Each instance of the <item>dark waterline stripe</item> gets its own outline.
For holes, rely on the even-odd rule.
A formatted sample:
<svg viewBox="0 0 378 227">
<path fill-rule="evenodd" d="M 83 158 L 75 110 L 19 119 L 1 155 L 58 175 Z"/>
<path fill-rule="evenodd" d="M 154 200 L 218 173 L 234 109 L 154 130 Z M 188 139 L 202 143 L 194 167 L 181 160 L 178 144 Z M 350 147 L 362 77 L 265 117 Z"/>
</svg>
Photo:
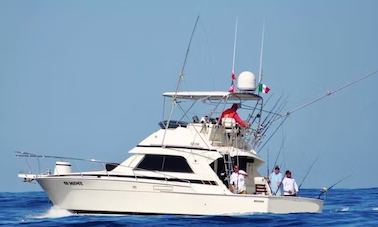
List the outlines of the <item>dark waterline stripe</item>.
<svg viewBox="0 0 378 227">
<path fill-rule="evenodd" d="M 69 212 L 77 214 L 95 214 L 114 215 L 187 215 L 189 214 L 169 213 L 163 213 L 141 212 L 128 212 L 110 211 L 104 211 L 86 210 L 68 210 Z M 194 214 L 190 214 L 190 216 L 204 216 L 202 215 Z"/>
</svg>

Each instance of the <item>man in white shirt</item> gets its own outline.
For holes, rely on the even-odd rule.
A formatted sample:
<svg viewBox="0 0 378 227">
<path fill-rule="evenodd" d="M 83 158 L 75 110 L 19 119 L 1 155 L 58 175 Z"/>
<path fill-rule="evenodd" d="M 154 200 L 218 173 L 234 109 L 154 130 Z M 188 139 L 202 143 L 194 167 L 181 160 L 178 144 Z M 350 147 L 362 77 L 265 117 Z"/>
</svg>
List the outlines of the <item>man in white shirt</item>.
<svg viewBox="0 0 378 227">
<path fill-rule="evenodd" d="M 269 182 L 271 190 L 273 195 L 277 196 L 281 196 L 282 194 L 282 182 L 283 178 L 282 174 L 278 165 L 276 165 L 272 173 L 270 174 L 269 178 Z"/>
<path fill-rule="evenodd" d="M 245 180 L 244 175 L 246 175 L 246 172 L 242 170 L 239 170 L 239 166 L 238 165 L 234 165 L 233 170 L 233 172 L 230 177 L 230 186 L 229 184 L 230 191 L 236 194 L 246 194 Z"/>
<path fill-rule="evenodd" d="M 296 182 L 295 179 L 293 179 L 291 175 L 291 171 L 289 170 L 288 169 L 285 173 L 285 177 L 282 181 L 283 188 L 284 194 L 284 196 L 296 196 L 299 190 Z"/>
</svg>

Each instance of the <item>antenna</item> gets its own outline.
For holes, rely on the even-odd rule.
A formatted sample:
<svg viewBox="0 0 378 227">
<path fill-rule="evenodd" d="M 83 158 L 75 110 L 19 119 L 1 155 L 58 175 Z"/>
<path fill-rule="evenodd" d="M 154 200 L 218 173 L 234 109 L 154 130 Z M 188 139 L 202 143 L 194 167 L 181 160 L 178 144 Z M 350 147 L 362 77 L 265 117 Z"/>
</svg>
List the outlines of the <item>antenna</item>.
<svg viewBox="0 0 378 227">
<path fill-rule="evenodd" d="M 263 24 L 263 29 L 261 35 L 261 42 L 260 57 L 260 61 L 259 78 L 259 84 L 261 81 L 263 76 L 263 72 L 262 65 L 263 61 L 264 45 L 265 29 L 265 20 Z"/>
<path fill-rule="evenodd" d="M 237 35 L 238 25 L 238 17 L 236 18 L 235 27 L 234 39 L 233 52 L 232 67 L 231 84 L 231 85 L 228 91 L 231 92 L 235 92 L 235 87 L 234 82 L 236 78 L 235 73 L 235 66 L 236 50 Z"/>
<path fill-rule="evenodd" d="M 238 23 L 238 17 L 236 18 L 235 29 L 234 38 L 233 53 L 232 69 L 232 74 L 234 77 L 235 73 L 235 64 L 236 48 L 237 37 Z"/>
<path fill-rule="evenodd" d="M 262 70 L 263 62 L 263 53 L 264 43 L 265 27 L 265 21 L 264 19 L 263 25 L 261 41 L 260 58 L 259 75 L 258 85 L 259 84 L 260 84 L 262 80 L 263 74 L 263 68 Z"/>
</svg>

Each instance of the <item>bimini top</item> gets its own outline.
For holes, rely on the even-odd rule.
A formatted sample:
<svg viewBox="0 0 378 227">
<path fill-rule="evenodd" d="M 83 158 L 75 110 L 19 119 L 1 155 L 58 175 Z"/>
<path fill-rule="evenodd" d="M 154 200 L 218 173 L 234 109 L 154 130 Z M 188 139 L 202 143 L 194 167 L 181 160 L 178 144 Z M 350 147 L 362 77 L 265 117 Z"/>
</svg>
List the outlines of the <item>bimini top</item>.
<svg viewBox="0 0 378 227">
<path fill-rule="evenodd" d="M 225 91 L 184 91 L 182 92 L 167 92 L 163 93 L 163 96 L 172 98 L 175 97 L 178 99 L 187 99 L 198 100 L 202 99 L 206 100 L 228 100 L 232 101 L 245 100 L 257 100 L 262 99 L 262 97 L 256 94 L 252 93 L 233 93 Z"/>
</svg>

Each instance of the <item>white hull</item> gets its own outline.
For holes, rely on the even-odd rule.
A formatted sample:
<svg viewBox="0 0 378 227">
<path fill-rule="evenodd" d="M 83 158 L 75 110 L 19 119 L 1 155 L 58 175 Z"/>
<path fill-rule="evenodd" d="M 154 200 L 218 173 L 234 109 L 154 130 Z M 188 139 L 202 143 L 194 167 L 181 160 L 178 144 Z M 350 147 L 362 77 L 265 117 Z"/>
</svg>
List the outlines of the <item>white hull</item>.
<svg viewBox="0 0 378 227">
<path fill-rule="evenodd" d="M 207 191 L 210 193 L 197 193 L 196 187 L 187 183 L 162 184 L 145 181 L 146 182 L 138 182 L 132 179 L 129 181 L 113 179 L 94 179 L 51 177 L 36 178 L 52 202 L 59 207 L 75 213 L 86 213 L 123 214 L 128 213 L 151 214 L 169 214 L 192 215 L 235 215 L 257 213 L 296 213 L 307 212 L 316 213 L 322 211 L 323 204 L 323 200 L 299 197 L 280 197 L 260 195 L 235 195 L 226 191 L 221 193 L 217 190 L 221 187 L 208 185 L 200 186 L 200 192 Z"/>
</svg>

